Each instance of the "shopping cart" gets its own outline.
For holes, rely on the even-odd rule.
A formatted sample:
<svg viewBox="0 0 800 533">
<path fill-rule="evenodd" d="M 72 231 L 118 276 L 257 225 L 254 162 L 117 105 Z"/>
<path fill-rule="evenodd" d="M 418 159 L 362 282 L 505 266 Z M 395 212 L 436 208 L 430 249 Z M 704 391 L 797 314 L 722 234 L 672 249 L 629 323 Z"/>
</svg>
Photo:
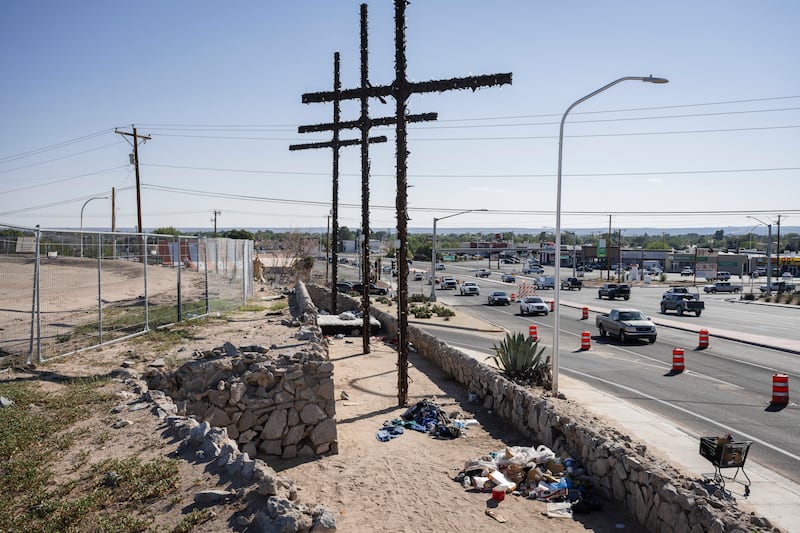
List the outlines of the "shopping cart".
<svg viewBox="0 0 800 533">
<path fill-rule="evenodd" d="M 747 456 L 752 442 L 748 441 L 735 442 L 724 438 L 714 437 L 701 437 L 699 451 L 700 455 L 710 461 L 715 469 L 713 476 L 713 482 L 718 484 L 724 491 L 726 479 L 731 480 L 735 480 L 740 470 L 748 482 L 741 482 L 745 487 L 744 496 L 748 496 L 750 492 L 750 487 L 751 481 L 744 469 Z M 720 471 L 724 468 L 737 468 L 735 474 L 731 477 L 726 478 Z"/>
</svg>

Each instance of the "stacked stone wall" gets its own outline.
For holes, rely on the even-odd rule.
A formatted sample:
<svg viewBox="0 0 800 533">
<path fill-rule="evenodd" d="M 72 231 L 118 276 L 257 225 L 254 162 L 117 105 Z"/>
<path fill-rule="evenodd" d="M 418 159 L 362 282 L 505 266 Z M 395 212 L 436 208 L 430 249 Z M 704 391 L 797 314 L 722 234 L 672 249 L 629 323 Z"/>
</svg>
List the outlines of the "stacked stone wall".
<svg viewBox="0 0 800 533">
<path fill-rule="evenodd" d="M 236 442 L 242 451 L 252 457 L 280 456 L 284 458 L 305 457 L 329 453 L 338 453 L 333 376 L 333 364 L 328 360 L 327 349 L 317 326 L 303 325 L 296 336 L 300 343 L 289 348 L 289 353 L 278 353 L 282 347 L 265 348 L 258 346 L 236 347 L 229 343 L 221 348 L 195 354 L 196 359 L 169 373 L 153 369 L 146 377 L 150 387 L 168 392 L 183 413 L 215 427 L 225 428 L 228 437 Z"/>
</svg>

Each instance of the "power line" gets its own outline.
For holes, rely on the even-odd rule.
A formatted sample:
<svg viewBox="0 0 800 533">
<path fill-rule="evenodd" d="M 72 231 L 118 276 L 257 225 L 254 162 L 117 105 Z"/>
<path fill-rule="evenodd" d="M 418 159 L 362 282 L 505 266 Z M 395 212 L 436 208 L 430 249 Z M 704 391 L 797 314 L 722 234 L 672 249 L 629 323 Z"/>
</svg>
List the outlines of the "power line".
<svg viewBox="0 0 800 533">
<path fill-rule="evenodd" d="M 104 173 L 124 168 L 128 165 L 119 166 L 92 172 L 52 180 L 47 182 L 11 190 L 4 191 L 0 191 L 0 195 L 23 191 L 41 187 L 51 186 L 51 185 L 85 177 Z M 28 179 L 24 181 L 32 181 Z"/>
<path fill-rule="evenodd" d="M 56 202 L 9 211 L 4 212 L 0 212 L 0 216 L 4 216 L 43 209 L 74 203 L 81 202 L 93 197 L 108 193 L 108 191 L 102 191 L 102 192 L 90 194 L 88 195 L 70 199 L 63 200 Z M 120 190 L 122 191 L 131 189 L 134 187 L 128 187 Z"/>
<path fill-rule="evenodd" d="M 6 156 L 0 157 L 0 163 L 4 163 L 45 152 L 87 140 L 111 131 L 113 131 L 113 128 L 107 128 L 97 132 L 42 147 Z"/>
<path fill-rule="evenodd" d="M 11 172 L 44 164 L 69 158 L 110 147 L 119 144 L 120 141 L 116 142 L 70 154 L 54 158 L 25 165 L 0 171 L 0 174 Z"/>
<path fill-rule="evenodd" d="M 665 175 L 698 174 L 765 172 L 794 171 L 800 170 L 800 167 L 778 167 L 774 168 L 720 169 L 672 171 L 589 173 L 563 174 L 569 177 L 593 177 L 626 176 Z M 253 169 L 242 169 L 186 166 L 150 163 L 141 165 L 146 166 L 214 172 L 246 173 L 261 174 L 321 176 L 330 176 L 325 172 L 307 172 Z M 502 173 L 482 174 L 432 174 L 421 173 L 408 176 L 415 178 L 454 178 L 458 179 L 475 178 L 553 178 L 553 173 L 541 174 L 506 174 Z M 378 177 L 392 177 L 392 174 L 385 174 L 373 173 L 372 175 Z M 341 173 L 345 176 L 360 176 L 356 173 Z"/>
<path fill-rule="evenodd" d="M 776 130 L 798 128 L 800 125 L 786 125 L 782 126 L 773 126 L 693 130 L 617 133 L 589 134 L 573 134 L 564 136 L 568 138 L 617 137 L 661 135 L 695 134 L 704 133 L 722 133 Z M 514 140 L 557 139 L 558 135 L 550 135 L 532 136 L 523 135 L 519 136 L 487 137 L 459 137 L 437 138 L 414 137 L 415 141 L 463 141 Z M 298 140 L 290 138 L 266 137 L 254 137 L 211 135 L 160 134 L 155 134 L 160 137 L 197 138 L 227 140 L 276 141 L 284 142 Z"/>
</svg>

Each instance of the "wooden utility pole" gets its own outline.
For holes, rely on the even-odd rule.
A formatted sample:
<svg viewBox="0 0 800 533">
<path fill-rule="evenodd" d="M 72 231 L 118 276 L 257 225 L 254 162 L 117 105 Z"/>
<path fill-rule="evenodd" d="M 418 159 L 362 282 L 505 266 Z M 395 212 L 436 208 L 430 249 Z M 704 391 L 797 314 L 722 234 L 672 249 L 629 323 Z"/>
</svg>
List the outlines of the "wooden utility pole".
<svg viewBox="0 0 800 533">
<path fill-rule="evenodd" d="M 406 75 L 405 36 L 405 8 L 408 0 L 394 0 L 395 10 L 395 80 L 389 85 L 364 87 L 336 92 L 327 92 L 303 94 L 303 103 L 333 102 L 340 100 L 360 99 L 364 97 L 380 98 L 392 96 L 396 102 L 396 114 L 393 122 L 396 126 L 396 152 L 397 194 L 396 201 L 398 238 L 400 242 L 397 259 L 398 275 L 398 403 L 402 406 L 407 403 L 408 381 L 408 314 L 407 211 L 407 123 L 412 122 L 411 115 L 407 115 L 406 105 L 409 97 L 414 93 L 441 92 L 458 89 L 470 89 L 474 90 L 484 87 L 497 86 L 511 83 L 511 73 L 476 76 L 419 82 L 409 82 Z M 379 125 L 378 121 L 372 120 L 371 126 Z"/>
<path fill-rule="evenodd" d="M 222 215 L 220 210 L 213 210 L 213 222 L 214 228 L 213 232 L 214 237 L 217 237 L 217 219 L 218 215 Z"/>
<path fill-rule="evenodd" d="M 115 128 L 115 133 L 122 135 L 125 137 L 131 137 L 134 139 L 131 143 L 133 147 L 133 161 L 135 168 L 137 203 L 137 223 L 138 233 L 143 233 L 142 219 L 141 196 L 140 174 L 139 167 L 138 149 L 139 139 L 144 141 L 151 140 L 151 136 L 139 135 L 137 133 L 137 129 L 132 125 L 132 133 L 121 131 Z"/>
</svg>

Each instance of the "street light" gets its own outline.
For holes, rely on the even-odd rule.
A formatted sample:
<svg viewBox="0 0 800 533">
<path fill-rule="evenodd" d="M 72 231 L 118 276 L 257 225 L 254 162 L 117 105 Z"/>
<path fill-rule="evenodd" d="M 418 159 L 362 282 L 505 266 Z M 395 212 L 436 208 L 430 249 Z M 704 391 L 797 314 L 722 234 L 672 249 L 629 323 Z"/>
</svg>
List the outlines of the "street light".
<svg viewBox="0 0 800 533">
<path fill-rule="evenodd" d="M 557 185 L 556 228 L 556 240 L 555 247 L 560 259 L 561 235 L 560 229 L 561 225 L 561 209 L 562 157 L 564 125 L 567 116 L 571 110 L 581 103 L 621 82 L 628 81 L 639 81 L 660 84 L 669 83 L 666 78 L 655 78 L 651 75 L 647 77 L 622 77 L 602 87 L 572 103 L 563 114 L 560 125 L 558 154 Z M 560 320 L 559 298 L 560 292 L 560 281 L 557 279 L 554 285 L 554 309 L 555 313 L 554 320 L 553 357 L 552 365 L 553 381 L 552 392 L 554 396 L 558 397 L 558 363 Z"/>
<path fill-rule="evenodd" d="M 772 270 L 771 261 L 771 234 L 772 224 L 764 222 L 758 218 L 753 216 L 748 216 L 746 217 L 755 220 L 768 228 L 768 238 L 766 254 L 767 256 L 767 289 L 766 293 L 768 297 L 771 293 L 771 274 Z"/>
<path fill-rule="evenodd" d="M 431 271 L 431 286 L 430 301 L 436 301 L 435 285 L 436 259 L 436 228 L 438 220 L 442 220 L 456 216 L 472 212 L 482 212 L 489 211 L 486 209 L 470 209 L 442 217 L 437 218 L 433 218 L 432 248 Z"/>
<path fill-rule="evenodd" d="M 104 199 L 109 199 L 108 195 L 103 197 L 94 197 L 89 199 L 85 201 L 81 209 L 80 218 L 80 257 L 83 258 L 83 217 L 84 209 L 89 202 L 93 200 Z"/>
</svg>

